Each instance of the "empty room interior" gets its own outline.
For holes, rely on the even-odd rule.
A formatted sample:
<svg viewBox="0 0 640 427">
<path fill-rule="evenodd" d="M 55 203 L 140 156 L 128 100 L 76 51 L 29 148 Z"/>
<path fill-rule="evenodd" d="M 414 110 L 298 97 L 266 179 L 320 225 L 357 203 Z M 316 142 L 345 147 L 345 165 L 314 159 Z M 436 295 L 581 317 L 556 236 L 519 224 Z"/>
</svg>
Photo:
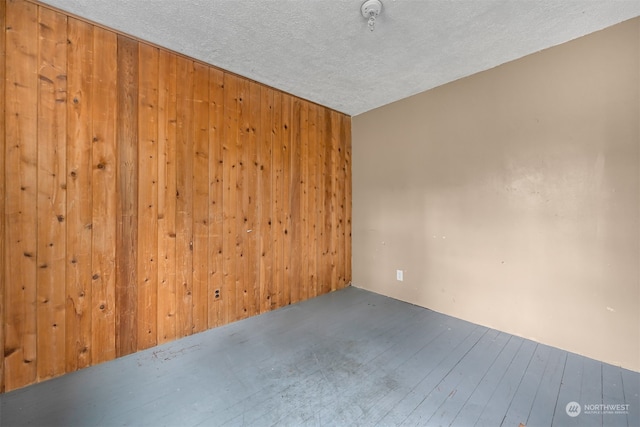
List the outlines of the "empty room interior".
<svg viewBox="0 0 640 427">
<path fill-rule="evenodd" d="M 640 426 L 640 1 L 397 0 L 0 0 L 0 426 L 529 426 Z"/>
</svg>

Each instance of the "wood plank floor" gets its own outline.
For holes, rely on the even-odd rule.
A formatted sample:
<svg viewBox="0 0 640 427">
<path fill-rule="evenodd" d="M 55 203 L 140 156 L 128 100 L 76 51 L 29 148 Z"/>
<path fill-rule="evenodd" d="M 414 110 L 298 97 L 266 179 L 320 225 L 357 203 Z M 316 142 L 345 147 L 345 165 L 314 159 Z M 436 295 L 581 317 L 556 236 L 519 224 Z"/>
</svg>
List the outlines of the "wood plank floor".
<svg viewBox="0 0 640 427">
<path fill-rule="evenodd" d="M 400 425 L 449 426 L 543 426 L 640 426 L 639 374 L 352 287 L 270 313 L 248 319 L 0 396 L 0 425 L 85 426 L 269 426 L 273 425 L 312 426 L 393 426 Z M 581 414 L 571 418 L 565 409 L 572 400 L 580 404 Z M 604 409 L 599 405 L 626 405 Z"/>
</svg>

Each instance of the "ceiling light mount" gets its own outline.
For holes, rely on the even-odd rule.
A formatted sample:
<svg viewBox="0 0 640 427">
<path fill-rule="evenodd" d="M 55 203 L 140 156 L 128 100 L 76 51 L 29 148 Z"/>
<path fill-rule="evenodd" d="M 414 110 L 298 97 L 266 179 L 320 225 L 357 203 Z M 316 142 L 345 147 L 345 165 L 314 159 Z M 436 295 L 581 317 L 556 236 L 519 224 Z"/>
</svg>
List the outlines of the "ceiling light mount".
<svg viewBox="0 0 640 427">
<path fill-rule="evenodd" d="M 370 31 L 374 30 L 376 18 L 378 17 L 382 10 L 382 2 L 379 0 L 366 0 L 361 7 L 361 12 L 363 17 L 368 20 L 367 24 Z"/>
</svg>

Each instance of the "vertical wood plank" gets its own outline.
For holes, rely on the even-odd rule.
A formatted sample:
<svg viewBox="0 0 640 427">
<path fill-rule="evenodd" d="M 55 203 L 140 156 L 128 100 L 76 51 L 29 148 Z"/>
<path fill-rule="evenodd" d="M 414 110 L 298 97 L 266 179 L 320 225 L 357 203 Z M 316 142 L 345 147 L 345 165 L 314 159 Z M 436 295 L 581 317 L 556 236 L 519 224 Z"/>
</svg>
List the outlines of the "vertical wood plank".
<svg viewBox="0 0 640 427">
<path fill-rule="evenodd" d="M 308 198 L 307 206 L 308 222 L 308 258 L 309 270 L 308 274 L 309 286 L 309 297 L 312 298 L 318 296 L 318 288 L 317 257 L 320 231 L 318 209 L 318 150 L 317 125 L 318 109 L 315 104 L 309 104 L 308 111 L 308 150 L 307 154 Z"/>
<path fill-rule="evenodd" d="M 291 157 L 292 133 L 291 129 L 292 123 L 292 96 L 288 94 L 282 94 L 282 126 L 283 174 L 283 186 L 282 203 L 284 215 L 283 224 L 283 269 L 283 292 L 281 296 L 280 306 L 291 305 L 292 267 L 292 261 L 290 257 L 292 244 L 291 232 L 292 224 L 292 188 Z"/>
<path fill-rule="evenodd" d="M 284 159 L 285 147 L 283 142 L 282 101 L 282 93 L 278 91 L 274 91 L 273 102 L 273 118 L 272 179 L 272 239 L 273 261 L 273 285 L 275 294 L 271 295 L 271 309 L 283 306 L 284 296 L 284 240 L 285 216 L 283 200 L 284 194 Z"/>
<path fill-rule="evenodd" d="M 346 261 L 345 276 L 346 285 L 352 283 L 352 171 L 351 164 L 352 160 L 351 129 L 351 117 L 345 117 L 345 132 L 344 136 L 345 140 L 345 178 L 344 182 L 345 188 L 345 195 L 344 199 L 345 205 L 345 219 L 346 223 L 345 233 L 346 237 L 345 244 L 345 257 Z"/>
<path fill-rule="evenodd" d="M 324 259 L 325 226 L 324 215 L 325 198 L 324 197 L 324 178 L 325 156 L 324 132 L 325 128 L 324 121 L 324 109 L 318 108 L 316 120 L 316 152 L 317 172 L 316 176 L 317 182 L 317 206 L 316 210 L 317 224 L 316 223 L 318 240 L 317 244 L 316 259 L 317 283 L 316 287 L 318 296 L 325 292 L 324 288 L 325 282 Z"/>
<path fill-rule="evenodd" d="M 272 178 L 271 174 L 272 166 L 273 108 L 273 90 L 261 86 L 260 131 L 258 138 L 258 160 L 260 165 L 258 174 L 259 236 L 260 241 L 259 246 L 260 258 L 259 262 L 260 308 L 261 313 L 271 310 L 272 299 L 275 294 L 275 290 L 272 273 L 273 256 L 272 251 Z"/>
<path fill-rule="evenodd" d="M 332 166 L 331 143 L 332 128 L 331 125 L 331 112 L 327 110 L 323 110 L 322 114 L 321 127 L 322 167 L 321 175 L 322 183 L 322 210 L 321 214 L 322 222 L 322 240 L 321 244 L 322 248 L 321 254 L 322 284 L 322 293 L 329 293 L 332 289 L 332 272 L 331 257 L 330 253 L 331 249 L 331 239 L 334 232 L 331 217 L 332 207 L 331 202 L 332 180 L 331 174 Z"/>
<path fill-rule="evenodd" d="M 235 282 L 236 320 L 246 318 L 248 314 L 248 272 L 246 244 L 247 240 L 248 202 L 247 179 L 248 171 L 248 162 L 249 104 L 249 82 L 243 78 L 238 78 L 237 109 L 238 113 L 236 147 L 237 152 L 236 183 L 237 198 L 236 203 L 236 273 Z"/>
<path fill-rule="evenodd" d="M 175 55 L 160 49 L 159 56 L 158 131 L 158 276 L 157 336 L 159 344 L 173 340 L 176 336 L 176 89 L 176 68 L 177 60 Z"/>
<path fill-rule="evenodd" d="M 223 325 L 225 317 L 223 287 L 223 152 L 224 130 L 224 72 L 211 67 L 209 71 L 209 180 L 209 252 L 208 261 L 209 265 L 208 316 L 208 328 Z"/>
<path fill-rule="evenodd" d="M 176 157 L 176 287 L 176 337 L 183 337 L 192 334 L 193 318 L 192 292 L 193 288 L 193 223 L 192 219 L 193 197 L 193 61 L 178 56 L 177 61 L 177 104 Z"/>
<path fill-rule="evenodd" d="M 237 315 L 236 298 L 236 271 L 237 219 L 237 210 L 238 193 L 237 189 L 238 149 L 238 118 L 239 78 L 225 73 L 224 80 L 225 97 L 224 101 L 225 133 L 223 152 L 224 172 L 223 179 L 224 185 L 223 202 L 223 247 L 224 263 L 223 267 L 224 275 L 223 295 L 225 299 L 227 323 L 235 320 Z"/>
<path fill-rule="evenodd" d="M 91 107 L 92 44 L 93 36 L 92 26 L 76 19 L 68 18 L 67 83 L 67 154 L 66 181 L 67 189 L 66 220 L 67 224 L 66 249 L 67 266 L 66 271 L 66 371 L 70 372 L 91 365 L 91 243 L 92 237 L 91 148 Z"/>
<path fill-rule="evenodd" d="M 193 213 L 193 332 L 205 331 L 208 325 L 208 281 L 209 229 L 209 124 L 209 68 L 196 62 L 194 66 L 193 119 Z"/>
<path fill-rule="evenodd" d="M 259 262 L 260 258 L 259 249 L 259 231 L 258 202 L 259 198 L 258 181 L 259 164 L 258 159 L 258 147 L 261 128 L 260 118 L 261 98 L 260 86 L 254 82 L 250 82 L 248 96 L 250 100 L 248 115 L 248 138 L 246 150 L 248 159 L 247 164 L 247 201 L 246 242 L 246 272 L 245 277 L 247 281 L 244 288 L 249 292 L 245 295 L 248 316 L 254 316 L 260 312 L 260 305 Z"/>
<path fill-rule="evenodd" d="M 117 172 L 117 196 L 116 275 L 116 351 L 118 357 L 135 352 L 137 348 L 137 286 L 138 208 L 138 55 L 139 43 L 119 34 L 118 39 L 117 106 L 117 114 L 116 129 L 118 149 Z"/>
<path fill-rule="evenodd" d="M 137 228 L 139 235 L 137 249 L 137 349 L 141 350 L 157 345 L 157 282 L 158 272 L 157 268 L 158 222 L 158 187 L 157 183 L 158 159 L 157 135 L 158 131 L 158 49 L 140 42 L 138 50 L 138 152 L 138 205 Z"/>
<path fill-rule="evenodd" d="M 301 147 L 302 143 L 301 132 L 302 115 L 301 114 L 302 106 L 300 98 L 293 98 L 291 110 L 291 139 L 289 151 L 289 157 L 290 173 L 288 182 L 289 192 L 289 203 L 288 240 L 284 240 L 288 246 L 287 260 L 290 260 L 289 271 L 289 285 L 291 289 L 290 293 L 291 297 L 290 302 L 295 303 L 301 300 L 302 289 L 304 285 L 301 279 L 301 272 L 300 245 L 302 238 L 301 232 L 302 214 L 300 210 L 301 192 Z"/>
<path fill-rule="evenodd" d="M 310 289 L 311 281 L 309 276 L 310 266 L 309 254 L 311 241 L 311 235 L 309 231 L 309 215 L 308 211 L 309 205 L 309 143 L 308 126 L 309 104 L 306 100 L 301 103 L 300 118 L 300 128 L 299 132 L 301 136 L 300 157 L 300 178 L 299 183 L 300 191 L 300 221 L 298 225 L 299 235 L 298 239 L 299 257 L 299 267 L 298 280 L 301 288 L 299 296 L 301 301 L 310 298 Z"/>
<path fill-rule="evenodd" d="M 92 224 L 92 343 L 92 363 L 98 363 L 114 359 L 116 355 L 115 317 L 116 313 L 115 298 L 116 276 L 116 206 L 117 202 L 116 173 L 116 117 L 117 91 L 116 87 L 117 77 L 117 37 L 115 33 L 99 28 L 94 28 L 93 51 L 98 53 L 94 58 L 92 89 L 92 124 L 93 128 L 92 161 L 93 170 L 92 181 L 93 201 Z"/>
<path fill-rule="evenodd" d="M 0 93 L 3 93 L 0 97 L 0 393 L 5 392 L 4 371 L 5 344 L 4 333 L 4 325 L 5 321 L 4 310 L 4 295 L 7 287 L 6 282 L 5 264 L 6 218 L 5 204 L 6 198 L 6 183 L 5 179 L 6 165 L 5 161 L 6 153 L 5 137 L 6 129 L 5 125 L 6 101 L 5 83 L 6 69 L 6 1 L 0 1 Z"/>
<path fill-rule="evenodd" d="M 337 163 L 335 169 L 335 186 L 336 222 L 337 244 L 335 250 L 335 256 L 337 268 L 336 274 L 338 282 L 336 288 L 341 289 L 345 287 L 346 263 L 345 252 L 346 244 L 345 221 L 345 185 L 346 180 L 345 151 L 346 146 L 345 141 L 346 124 L 345 123 L 345 116 L 335 112 L 336 121 L 338 125 L 338 134 L 336 139 L 336 143 L 333 149 L 337 158 Z"/>
<path fill-rule="evenodd" d="M 236 319 L 236 246 L 237 234 L 236 207 L 238 198 L 237 191 L 237 175 L 236 171 L 238 159 L 237 145 L 238 133 L 238 78 L 225 72 L 224 79 L 224 101 L 225 135 L 223 147 L 223 270 L 223 288 L 222 293 L 225 305 L 225 324 Z"/>
<path fill-rule="evenodd" d="M 6 211 L 7 217 L 6 238 L 8 248 L 6 262 L 8 287 L 5 294 L 5 384 L 7 391 L 33 382 L 36 377 L 36 211 L 37 115 L 37 70 L 38 34 L 37 9 L 35 5 L 21 1 L 7 2 L 6 19 L 6 56 L 7 60 L 6 75 L 6 160 Z"/>
<path fill-rule="evenodd" d="M 37 138 L 40 143 L 38 147 L 37 202 L 38 233 L 37 244 L 37 325 L 38 381 L 62 374 L 65 370 L 65 289 L 63 285 L 65 281 L 65 262 L 66 230 L 64 218 L 66 213 L 65 175 L 66 171 L 66 77 L 67 21 L 66 16 L 46 8 L 39 7 L 39 73 L 38 131 Z"/>
<path fill-rule="evenodd" d="M 338 283 L 338 257 L 339 237 L 340 229 L 338 221 L 338 211 L 339 207 L 338 202 L 338 175 L 337 171 L 339 167 L 338 142 L 340 126 L 339 125 L 339 116 L 337 112 L 331 110 L 330 117 L 331 134 L 328 140 L 329 152 L 331 159 L 330 166 L 327 171 L 330 182 L 330 212 L 331 234 L 329 250 L 331 271 L 331 292 L 339 288 Z"/>
</svg>

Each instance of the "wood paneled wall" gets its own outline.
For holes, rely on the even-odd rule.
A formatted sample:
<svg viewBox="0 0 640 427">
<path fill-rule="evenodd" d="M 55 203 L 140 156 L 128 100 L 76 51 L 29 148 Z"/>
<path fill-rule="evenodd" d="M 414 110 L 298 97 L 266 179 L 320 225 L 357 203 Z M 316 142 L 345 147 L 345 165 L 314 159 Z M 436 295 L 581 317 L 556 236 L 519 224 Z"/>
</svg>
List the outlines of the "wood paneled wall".
<svg viewBox="0 0 640 427">
<path fill-rule="evenodd" d="M 25 0 L 0 0 L 0 75 L 3 89 L 0 142 L 0 216 L 0 279 L 0 348 L 4 363 L 0 363 L 0 387 L 11 390 L 344 287 L 351 280 L 351 118 L 290 95 Z"/>
</svg>

